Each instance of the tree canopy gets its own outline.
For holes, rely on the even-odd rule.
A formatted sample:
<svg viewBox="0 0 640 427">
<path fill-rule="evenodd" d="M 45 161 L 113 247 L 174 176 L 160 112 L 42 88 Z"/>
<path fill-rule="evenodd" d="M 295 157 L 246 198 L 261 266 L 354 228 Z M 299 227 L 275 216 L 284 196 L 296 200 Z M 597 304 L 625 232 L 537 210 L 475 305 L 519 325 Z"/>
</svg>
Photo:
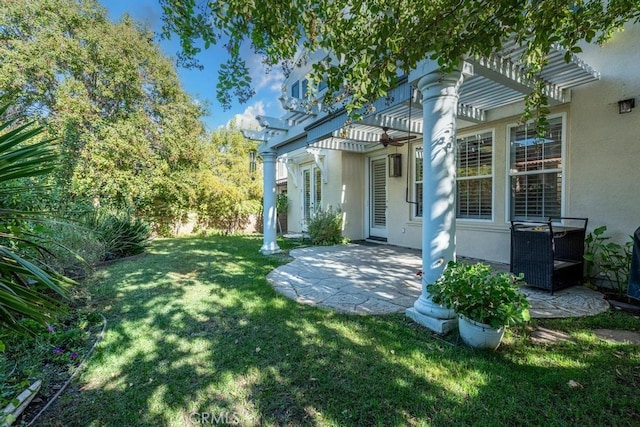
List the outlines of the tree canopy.
<svg viewBox="0 0 640 427">
<path fill-rule="evenodd" d="M 184 56 L 195 59 L 203 46 L 224 42 L 229 54 L 227 62 L 219 69 L 218 100 L 225 106 L 229 107 L 233 94 L 240 102 L 248 99 L 253 92 L 241 48 L 243 43 L 248 43 L 254 52 L 262 55 L 267 66 L 282 65 L 285 69 L 294 65 L 294 60 L 304 61 L 305 57 L 295 58 L 298 51 L 313 52 L 324 49 L 329 55 L 326 60 L 314 65 L 312 82 L 327 81 L 329 90 L 322 104 L 333 105 L 343 102 L 350 113 L 355 115 L 377 98 L 385 96 L 399 75 L 407 73 L 426 57 L 436 59 L 444 70 L 451 70 L 464 56 L 487 56 L 500 50 L 507 41 L 513 40 L 525 48 L 521 59 L 533 76 L 546 65 L 549 52 L 555 44 L 566 50 L 568 56 L 581 51 L 580 43 L 584 41 L 602 43 L 626 22 L 640 20 L 640 0 L 441 0 L 435 1 L 413 0 L 318 0 L 283 2 L 249 2 L 242 0 L 196 2 L 192 0 L 161 0 L 164 10 L 164 34 L 168 37 L 175 33 L 180 37 Z M 539 86 L 528 98 L 527 106 L 544 115 L 546 99 Z"/>
<path fill-rule="evenodd" d="M 153 220 L 173 220 L 185 212 L 192 200 L 189 188 L 204 157 L 202 150 L 204 127 L 200 119 L 204 109 L 192 100 L 181 87 L 172 59 L 162 53 L 151 32 L 125 15 L 118 23 L 112 23 L 107 17 L 107 11 L 94 0 L 43 0 L 35 2 L 0 0 L 0 94 L 12 100 L 14 109 L 46 124 L 49 135 L 59 139 L 65 167 L 61 168 L 53 184 L 59 193 L 59 200 L 90 204 L 92 200 L 100 200 L 102 204 L 128 209 Z"/>
<path fill-rule="evenodd" d="M 198 175 L 196 190 L 196 204 L 195 211 L 198 215 L 199 225 L 205 228 L 214 228 L 229 233 L 240 231 L 247 225 L 250 215 L 261 210 L 262 186 L 261 180 L 256 180 L 258 173 L 249 174 L 249 150 L 256 150 L 256 143 L 245 139 L 233 123 L 230 128 L 218 130 L 212 134 L 210 139 L 206 145 L 206 159 Z"/>
</svg>

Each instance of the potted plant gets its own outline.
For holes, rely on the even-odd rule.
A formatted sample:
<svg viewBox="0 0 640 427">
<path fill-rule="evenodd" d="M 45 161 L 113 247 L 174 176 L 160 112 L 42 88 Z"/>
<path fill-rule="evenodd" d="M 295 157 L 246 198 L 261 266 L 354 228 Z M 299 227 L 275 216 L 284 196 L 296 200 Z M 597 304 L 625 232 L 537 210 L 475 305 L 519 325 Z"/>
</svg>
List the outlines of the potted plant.
<svg viewBox="0 0 640 427">
<path fill-rule="evenodd" d="M 434 283 L 427 285 L 427 290 L 431 295 L 433 301 L 446 307 L 455 310 L 459 317 L 459 331 L 462 339 L 467 345 L 478 348 L 496 349 L 499 345 L 504 334 L 505 327 L 527 321 L 531 318 L 528 310 L 529 304 L 525 295 L 520 292 L 518 286 L 524 284 L 522 275 L 516 276 L 510 273 L 494 273 L 490 266 L 482 263 L 472 264 L 449 262 L 441 278 Z"/>
</svg>

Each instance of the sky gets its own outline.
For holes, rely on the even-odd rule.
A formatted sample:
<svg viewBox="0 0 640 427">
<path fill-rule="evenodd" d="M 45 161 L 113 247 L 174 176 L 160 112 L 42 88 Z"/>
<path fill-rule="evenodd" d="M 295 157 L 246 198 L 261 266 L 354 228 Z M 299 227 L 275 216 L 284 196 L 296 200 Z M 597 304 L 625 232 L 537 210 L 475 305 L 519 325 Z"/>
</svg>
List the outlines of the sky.
<svg viewBox="0 0 640 427">
<path fill-rule="evenodd" d="M 207 50 L 202 50 L 197 58 L 204 67 L 203 70 L 176 67 L 182 85 L 186 92 L 190 94 L 195 101 L 208 105 L 208 114 L 203 119 L 208 130 L 214 130 L 227 125 L 235 118 L 238 128 L 258 128 L 255 115 L 281 116 L 284 112 L 278 99 L 281 93 L 281 87 L 284 77 L 280 70 L 273 69 L 267 74 L 258 56 L 250 53 L 244 57 L 250 70 L 256 95 L 243 105 L 235 102 L 230 110 L 223 110 L 215 95 L 218 67 L 226 58 L 226 52 L 222 46 L 213 46 Z M 162 25 L 162 11 L 158 0 L 97 0 L 109 11 L 109 18 L 116 23 L 124 13 L 128 13 L 134 20 L 145 23 L 154 33 L 159 33 Z M 179 42 L 175 36 L 170 40 L 157 40 L 165 54 L 173 59 L 179 51 Z"/>
</svg>

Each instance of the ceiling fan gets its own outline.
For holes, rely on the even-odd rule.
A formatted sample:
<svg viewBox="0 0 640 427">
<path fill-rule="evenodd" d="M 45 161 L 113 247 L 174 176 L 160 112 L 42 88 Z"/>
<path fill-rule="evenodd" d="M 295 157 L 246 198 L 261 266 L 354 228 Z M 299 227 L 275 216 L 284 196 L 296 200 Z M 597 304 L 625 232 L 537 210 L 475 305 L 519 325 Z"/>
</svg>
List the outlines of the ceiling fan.
<svg viewBox="0 0 640 427">
<path fill-rule="evenodd" d="M 385 148 L 389 145 L 398 146 L 402 146 L 404 142 L 416 138 L 416 135 L 410 135 L 398 137 L 390 137 L 387 132 L 390 129 L 387 127 L 382 127 L 383 132 L 380 136 L 380 142 Z"/>
</svg>

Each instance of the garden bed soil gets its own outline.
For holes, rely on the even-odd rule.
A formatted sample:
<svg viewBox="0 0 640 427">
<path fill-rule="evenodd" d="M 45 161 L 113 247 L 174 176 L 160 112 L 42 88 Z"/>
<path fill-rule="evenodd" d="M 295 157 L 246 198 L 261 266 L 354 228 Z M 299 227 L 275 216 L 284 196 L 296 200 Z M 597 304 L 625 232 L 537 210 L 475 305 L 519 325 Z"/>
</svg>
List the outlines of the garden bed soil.
<svg viewBox="0 0 640 427">
<path fill-rule="evenodd" d="M 94 345 L 98 341 L 102 338 L 102 334 L 104 330 L 104 326 L 102 322 L 97 322 L 88 329 L 90 333 L 85 342 L 84 350 L 75 367 L 71 369 L 67 366 L 61 366 L 51 363 L 42 366 L 42 377 L 46 379 L 38 393 L 15 421 L 13 425 L 30 425 L 34 420 L 56 395 L 60 390 L 67 386 L 71 376 L 79 369 Z"/>
</svg>

